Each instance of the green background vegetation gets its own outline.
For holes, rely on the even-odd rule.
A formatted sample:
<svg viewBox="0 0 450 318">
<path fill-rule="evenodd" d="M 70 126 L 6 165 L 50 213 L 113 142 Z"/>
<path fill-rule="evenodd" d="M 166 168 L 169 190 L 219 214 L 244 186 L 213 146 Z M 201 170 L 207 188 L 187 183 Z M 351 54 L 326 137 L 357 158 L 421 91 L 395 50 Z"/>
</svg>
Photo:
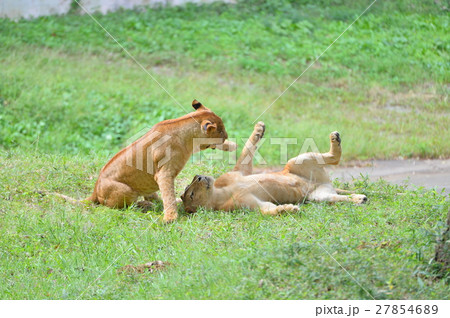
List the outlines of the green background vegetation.
<svg viewBox="0 0 450 318">
<path fill-rule="evenodd" d="M 44 151 L 84 154 L 101 149 L 113 153 L 125 144 L 134 133 L 161 120 L 178 116 L 190 111 L 190 103 L 195 97 L 224 117 L 230 136 L 245 138 L 252 123 L 316 57 L 322 53 L 363 10 L 370 2 L 322 1 L 320 6 L 308 1 L 292 3 L 288 1 L 248 1 L 235 5 L 217 4 L 200 6 L 191 5 L 180 7 L 138 11 L 123 11 L 96 17 L 174 96 L 184 106 L 183 110 L 126 55 L 88 15 L 70 15 L 58 17 L 44 17 L 30 21 L 0 20 L 0 77 L 0 143 L 7 148 L 35 144 Z M 267 136 L 300 138 L 315 137 L 319 147 L 327 147 L 327 139 L 321 137 L 337 129 L 345 138 L 345 159 L 412 157 L 446 157 L 450 156 L 449 124 L 448 88 L 449 78 L 449 51 L 450 41 L 448 12 L 432 1 L 379 1 L 320 58 L 261 118 L 268 127 Z M 275 164 L 279 156 L 277 146 L 267 145 L 262 151 L 270 163 Z M 291 146 L 292 155 L 298 151 L 298 146 Z"/>
<path fill-rule="evenodd" d="M 366 194 L 371 201 L 366 206 L 315 204 L 303 205 L 299 214 L 267 217 L 246 209 L 229 213 L 201 211 L 190 218 L 182 213 L 178 222 L 164 227 L 160 222 L 162 206 L 144 215 L 132 207 L 121 211 L 100 207 L 88 209 L 73 206 L 50 196 L 43 197 L 35 191 L 55 191 L 81 198 L 91 192 L 100 167 L 136 133 L 160 121 L 186 114 L 194 97 L 223 117 L 230 137 L 245 138 L 252 132 L 253 122 L 314 59 L 369 5 L 370 1 L 246 1 L 234 5 L 216 4 L 118 12 L 96 17 L 186 109 L 179 108 L 87 15 L 72 14 L 16 21 L 0 19 L 0 282 L 0 298 L 70 298 L 104 299 L 149 298 L 292 299 L 371 298 L 326 252 L 325 248 L 376 299 L 430 298 L 443 299 L 449 296 L 448 280 L 432 260 L 436 236 L 441 232 L 450 201 L 437 191 L 414 190 L 363 180 L 339 185 Z M 266 137 L 274 137 L 313 138 L 321 150 L 327 149 L 329 131 L 339 130 L 343 136 L 344 161 L 352 159 L 414 157 L 433 158 L 450 156 L 448 89 L 449 77 L 449 15 L 443 1 L 379 1 L 350 29 L 260 118 L 267 126 Z M 223 161 L 198 165 L 188 164 L 176 182 L 179 193 L 197 173 L 217 176 L 231 168 Z M 173 263 L 163 272 L 134 275 L 118 274 L 117 269 L 127 264 L 139 264 L 159 259 Z M 265 143 L 260 151 L 270 166 L 279 164 L 279 146 Z M 298 153 L 300 144 L 289 147 L 290 156 Z"/>
</svg>

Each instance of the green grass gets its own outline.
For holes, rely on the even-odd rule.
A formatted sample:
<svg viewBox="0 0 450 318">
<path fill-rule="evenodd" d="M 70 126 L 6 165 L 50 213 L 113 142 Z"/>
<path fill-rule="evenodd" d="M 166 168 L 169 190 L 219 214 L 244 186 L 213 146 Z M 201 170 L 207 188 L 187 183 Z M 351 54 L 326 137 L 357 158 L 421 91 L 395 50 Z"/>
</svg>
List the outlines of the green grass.
<svg viewBox="0 0 450 318">
<path fill-rule="evenodd" d="M 301 207 L 301 214 L 266 217 L 257 212 L 241 210 L 230 213 L 202 211 L 190 217 L 182 213 L 178 222 L 164 226 L 160 221 L 162 206 L 147 214 L 143 214 L 132 208 L 120 211 L 101 207 L 86 209 L 70 205 L 55 197 L 38 195 L 37 190 L 57 191 L 79 197 L 85 197 L 92 188 L 99 168 L 107 158 L 94 157 L 29 154 L 13 151 L 2 153 L 0 163 L 2 170 L 0 185 L 0 276 L 3 283 L 0 288 L 0 298 L 53 299 L 82 297 L 88 299 L 174 299 L 207 299 L 314 298 L 325 299 L 370 298 L 323 249 L 327 251 L 376 299 L 395 299 L 446 298 L 450 289 L 446 280 L 436 280 L 435 264 L 429 262 L 433 255 L 436 236 L 443 228 L 443 220 L 450 206 L 445 197 L 433 191 L 410 191 L 383 183 L 356 182 L 353 188 L 369 197 L 370 203 L 362 207 L 349 204 L 309 204 Z M 159 259 L 173 264 L 164 271 L 152 274 L 123 275 L 116 272 L 120 267 L 129 264 L 136 265 Z M 177 180 L 178 193 L 196 173 L 219 174 L 225 170 L 207 165 L 199 166 L 189 165 Z M 93 281 L 104 272 L 99 281 Z"/>
<path fill-rule="evenodd" d="M 436 235 L 442 231 L 450 203 L 444 196 L 433 191 L 409 190 L 383 183 L 356 182 L 353 188 L 369 197 L 370 202 L 365 207 L 348 204 L 309 204 L 301 206 L 301 213 L 268 218 L 255 211 L 241 210 L 229 213 L 202 211 L 190 217 L 181 212 L 179 221 L 165 226 L 160 222 L 162 206 L 145 215 L 132 208 L 125 210 L 112 210 L 105 207 L 83 208 L 70 205 L 55 197 L 38 195 L 37 190 L 57 191 L 79 197 L 85 197 L 92 188 L 99 169 L 106 157 L 46 155 L 13 151 L 1 153 L 0 205 L 0 299 L 71 299 L 79 297 L 86 299 L 355 299 L 371 299 L 323 249 L 327 251 L 376 299 L 447 299 L 450 288 L 446 279 L 437 280 L 437 264 L 428 262 L 433 258 Z M 160 259 L 173 264 L 162 272 L 126 275 L 118 273 L 118 268 L 129 264 L 136 265 Z M 189 165 L 178 178 L 177 189 L 179 193 L 195 173 L 219 174 L 226 169 L 207 165 L 199 166 Z"/>
<path fill-rule="evenodd" d="M 186 114 L 194 97 L 223 117 L 229 135 L 238 139 L 248 137 L 255 119 L 366 8 L 370 1 L 329 0 L 313 1 L 256 1 L 234 5 L 216 4 L 118 12 L 96 17 L 185 107 L 181 108 L 118 48 L 89 17 L 75 14 L 17 22 L 0 19 L 0 282 L 0 299 L 212 299 L 363 299 L 371 297 L 332 259 L 334 258 L 376 299 L 446 299 L 449 293 L 448 276 L 439 277 L 439 265 L 430 260 L 450 204 L 448 197 L 431 190 L 409 190 L 381 182 L 372 184 L 363 179 L 348 186 L 370 197 L 368 206 L 308 204 L 298 214 L 267 218 L 254 211 L 241 210 L 230 213 L 202 211 L 190 217 L 181 212 L 179 221 L 165 226 L 160 222 L 162 206 L 145 215 L 134 209 L 112 210 L 105 207 L 80 208 L 52 196 L 41 196 L 36 191 L 54 191 L 80 198 L 90 195 L 100 167 L 136 133 L 162 120 Z M 354 159 L 410 157 L 434 158 L 450 156 L 448 89 L 449 77 L 449 16 L 440 1 L 379 1 L 320 58 L 261 118 L 267 125 L 266 137 L 298 137 L 298 145 L 289 145 L 289 157 L 297 153 L 305 137 L 313 137 L 320 150 L 327 150 L 329 131 L 339 130 L 343 138 L 344 161 Z M 178 194 L 196 174 L 220 175 L 231 168 L 223 159 L 199 164 L 189 163 L 177 180 Z M 128 275 L 117 273 L 120 267 L 128 264 L 139 265 L 157 259 L 173 264 L 162 272 Z M 260 151 L 269 165 L 279 164 L 280 147 L 266 142 Z"/>
<path fill-rule="evenodd" d="M 320 53 L 359 15 L 369 2 L 322 1 L 317 5 L 304 0 L 300 5 L 287 2 L 255 1 L 247 4 L 229 5 L 219 4 L 170 8 L 141 11 L 123 11 L 96 17 L 183 105 L 183 110 L 109 38 L 89 16 L 70 15 L 15 22 L 0 19 L 0 78 L 0 144 L 7 148 L 35 146 L 44 151 L 84 154 L 101 149 L 110 153 L 119 150 L 134 133 L 161 120 L 185 114 L 193 98 L 197 98 L 224 118 L 230 137 L 245 138 L 249 126 Z M 268 127 L 267 137 L 284 137 L 299 138 L 299 144 L 307 137 L 314 137 L 319 147 L 326 147 L 328 141 L 323 136 L 334 130 L 339 130 L 346 140 L 345 159 L 413 157 L 450 157 L 450 139 L 442 137 L 449 134 L 448 78 L 450 37 L 448 33 L 449 17 L 446 11 L 432 1 L 421 1 L 416 3 L 380 1 L 355 23 L 261 118 Z M 270 164 L 278 163 L 279 147 L 266 145 L 262 151 Z M 290 145 L 289 151 L 292 157 L 299 147 Z"/>
</svg>

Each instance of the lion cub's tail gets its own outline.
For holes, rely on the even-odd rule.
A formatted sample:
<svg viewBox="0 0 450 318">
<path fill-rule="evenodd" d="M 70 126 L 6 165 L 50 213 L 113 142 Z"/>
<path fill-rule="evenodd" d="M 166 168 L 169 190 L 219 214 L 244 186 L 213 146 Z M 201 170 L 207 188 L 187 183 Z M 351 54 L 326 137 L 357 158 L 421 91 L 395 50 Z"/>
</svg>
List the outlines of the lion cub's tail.
<svg viewBox="0 0 450 318">
<path fill-rule="evenodd" d="M 78 200 L 69 196 L 54 192 L 50 192 L 38 191 L 39 194 L 44 195 L 53 195 L 59 197 L 72 204 L 79 205 L 83 205 L 90 204 L 94 203 L 94 200 L 92 200 L 92 196 L 82 200 Z"/>
</svg>

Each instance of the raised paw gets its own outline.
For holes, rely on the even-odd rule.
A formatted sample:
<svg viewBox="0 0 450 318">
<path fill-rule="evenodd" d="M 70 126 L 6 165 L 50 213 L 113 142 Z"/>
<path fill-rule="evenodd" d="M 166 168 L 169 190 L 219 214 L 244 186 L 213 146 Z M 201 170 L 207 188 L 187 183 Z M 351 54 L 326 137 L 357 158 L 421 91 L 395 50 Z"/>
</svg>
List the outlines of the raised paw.
<svg viewBox="0 0 450 318">
<path fill-rule="evenodd" d="M 353 194 L 351 195 L 350 196 L 351 200 L 356 204 L 362 204 L 367 203 L 368 199 L 365 195 L 359 194 Z"/>
<path fill-rule="evenodd" d="M 227 140 L 225 140 L 223 144 L 220 144 L 213 147 L 216 149 L 218 149 L 223 151 L 227 151 L 231 152 L 236 150 L 237 148 L 237 144 L 231 141 Z"/>
<path fill-rule="evenodd" d="M 227 150 L 231 152 L 235 151 L 237 148 L 237 144 L 234 142 L 230 141 L 226 141 L 228 145 L 228 149 Z"/>
<path fill-rule="evenodd" d="M 337 142 L 340 146 L 341 140 L 339 132 L 335 131 L 330 134 L 330 140 L 332 143 Z"/>
<path fill-rule="evenodd" d="M 260 121 L 261 122 L 256 123 L 254 127 L 254 132 L 257 139 L 259 140 L 263 138 L 265 131 L 265 126 L 264 122 Z"/>
</svg>

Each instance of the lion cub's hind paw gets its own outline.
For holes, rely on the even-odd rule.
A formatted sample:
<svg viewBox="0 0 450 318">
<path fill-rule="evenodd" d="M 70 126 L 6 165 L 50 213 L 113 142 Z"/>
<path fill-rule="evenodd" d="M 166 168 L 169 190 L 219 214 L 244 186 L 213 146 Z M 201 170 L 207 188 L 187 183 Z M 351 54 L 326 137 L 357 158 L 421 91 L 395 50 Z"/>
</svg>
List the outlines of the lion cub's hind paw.
<svg viewBox="0 0 450 318">
<path fill-rule="evenodd" d="M 350 195 L 352 202 L 354 202 L 356 204 L 362 204 L 367 203 L 368 199 L 365 195 L 359 194 L 354 194 Z"/>
<path fill-rule="evenodd" d="M 262 139 L 264 136 L 265 130 L 265 126 L 264 122 L 260 121 L 261 122 L 256 123 L 254 127 L 255 136 L 256 136 L 258 140 Z"/>
<path fill-rule="evenodd" d="M 330 134 L 330 140 L 332 143 L 337 142 L 339 145 L 341 142 L 341 138 L 339 132 L 335 131 Z"/>
<path fill-rule="evenodd" d="M 142 200 L 135 203 L 135 205 L 139 210 L 140 208 L 141 212 L 145 213 L 155 208 L 156 204 L 151 201 L 146 200 Z"/>
</svg>

